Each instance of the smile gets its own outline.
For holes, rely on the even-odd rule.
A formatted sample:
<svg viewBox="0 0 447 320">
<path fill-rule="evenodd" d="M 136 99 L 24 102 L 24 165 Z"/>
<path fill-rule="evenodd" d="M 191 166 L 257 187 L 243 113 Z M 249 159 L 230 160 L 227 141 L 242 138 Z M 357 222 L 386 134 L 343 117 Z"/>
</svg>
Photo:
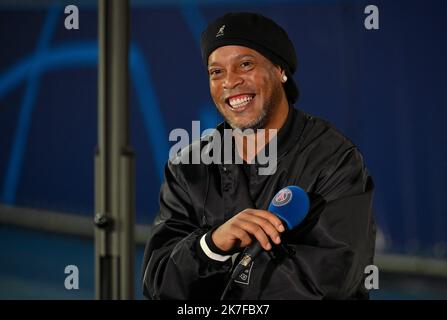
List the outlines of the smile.
<svg viewBox="0 0 447 320">
<path fill-rule="evenodd" d="M 241 112 L 246 109 L 246 108 L 254 98 L 255 96 L 256 95 L 251 95 L 245 94 L 243 95 L 238 95 L 227 99 L 227 103 L 232 110 L 235 111 Z"/>
</svg>

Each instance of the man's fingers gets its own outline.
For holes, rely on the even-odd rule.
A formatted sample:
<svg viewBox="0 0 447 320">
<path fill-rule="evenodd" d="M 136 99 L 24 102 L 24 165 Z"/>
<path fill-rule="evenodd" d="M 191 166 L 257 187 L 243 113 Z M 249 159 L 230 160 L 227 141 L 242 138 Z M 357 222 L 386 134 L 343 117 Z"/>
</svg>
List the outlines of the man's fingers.
<svg viewBox="0 0 447 320">
<path fill-rule="evenodd" d="M 243 229 L 239 227 L 235 227 L 233 230 L 233 234 L 235 238 L 236 238 L 240 241 L 240 245 L 241 247 L 245 247 L 252 243 L 252 239 L 249 233 Z"/>
<path fill-rule="evenodd" d="M 242 218 L 238 220 L 238 227 L 242 229 L 255 237 L 265 250 L 269 250 L 271 249 L 271 245 L 266 233 L 265 232 L 263 228 L 259 225 L 251 221 L 247 220 L 243 220 Z"/>
<path fill-rule="evenodd" d="M 279 233 L 275 226 L 268 220 L 262 217 L 257 216 L 255 215 L 251 215 L 249 221 L 254 223 L 260 226 L 267 235 L 271 238 L 274 243 L 278 244 L 281 242 Z M 242 220 L 246 220 L 246 217 L 241 217 Z"/>
<path fill-rule="evenodd" d="M 243 248 L 251 244 L 255 238 L 265 250 L 271 250 L 272 247 L 271 242 L 277 244 L 281 243 L 280 235 L 285 229 L 281 220 L 276 215 L 264 210 L 250 209 L 246 209 L 236 215 L 216 230 L 213 234 L 213 240 L 220 249 L 227 251 L 235 247 L 239 247 Z"/>
<path fill-rule="evenodd" d="M 246 213 L 250 214 L 266 219 L 280 232 L 286 231 L 285 230 L 285 228 L 281 220 L 274 214 L 264 210 L 250 209 L 246 211 L 248 212 Z"/>
</svg>

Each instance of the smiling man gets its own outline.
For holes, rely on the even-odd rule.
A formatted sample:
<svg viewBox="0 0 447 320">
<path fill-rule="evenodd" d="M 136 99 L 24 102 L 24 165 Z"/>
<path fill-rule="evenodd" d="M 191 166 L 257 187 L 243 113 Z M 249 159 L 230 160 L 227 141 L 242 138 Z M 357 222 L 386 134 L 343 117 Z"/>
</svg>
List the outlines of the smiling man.
<svg viewBox="0 0 447 320">
<path fill-rule="evenodd" d="M 294 107 L 298 97 L 298 89 L 293 77 L 297 65 L 295 49 L 286 32 L 272 20 L 258 14 L 248 13 L 229 13 L 211 23 L 203 33 L 201 41 L 202 57 L 208 72 L 211 96 L 217 108 L 226 120 L 215 129 L 221 133 L 228 128 L 234 129 L 234 157 L 242 157 L 243 163 L 186 164 L 181 161 L 168 161 L 160 194 L 160 210 L 150 234 L 143 263 L 143 292 L 151 299 L 315 299 L 358 299 L 369 298 L 364 285 L 365 267 L 373 263 L 375 235 L 375 226 L 371 211 L 373 183 L 364 165 L 362 156 L 355 145 L 327 122 L 312 116 Z M 288 185 L 297 185 L 306 191 L 310 199 L 310 209 L 304 221 L 291 230 L 286 230 L 284 222 L 271 212 L 266 211 L 274 195 Z M 272 175 L 259 175 L 262 164 L 257 161 L 257 153 L 274 141 L 277 145 L 277 168 Z M 257 241 L 264 250 L 234 281 L 229 278 L 244 249 Z M 176 157 L 188 158 L 196 146 L 205 153 L 214 140 L 206 137 L 182 150 Z M 250 154 L 245 146 L 248 139 L 255 143 L 254 154 Z M 272 135 L 262 129 L 274 130 Z M 259 139 L 266 133 L 266 139 Z"/>
<path fill-rule="evenodd" d="M 210 81 L 210 91 L 217 108 L 233 129 L 279 129 L 287 117 L 289 106 L 283 86 L 287 79 L 284 68 L 274 64 L 260 53 L 248 47 L 232 45 L 216 48 L 208 57 L 208 69 Z"/>
</svg>

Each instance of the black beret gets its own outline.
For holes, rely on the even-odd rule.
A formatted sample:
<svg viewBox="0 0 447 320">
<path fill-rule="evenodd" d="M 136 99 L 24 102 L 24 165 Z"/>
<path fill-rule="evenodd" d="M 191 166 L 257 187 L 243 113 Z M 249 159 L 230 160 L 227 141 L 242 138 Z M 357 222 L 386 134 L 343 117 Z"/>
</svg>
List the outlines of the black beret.
<svg viewBox="0 0 447 320">
<path fill-rule="evenodd" d="M 294 46 L 284 29 L 272 20 L 260 14 L 243 12 L 239 13 L 228 13 L 223 16 L 218 18 L 208 25 L 201 35 L 201 45 L 202 59 L 207 68 L 209 55 L 217 48 L 228 45 L 238 45 L 248 47 L 259 52 L 273 63 L 282 67 L 285 71 L 288 79 L 284 85 L 285 90 L 288 100 L 292 103 L 297 101 L 299 94 L 298 88 L 292 76 L 297 68 L 297 60 Z"/>
</svg>

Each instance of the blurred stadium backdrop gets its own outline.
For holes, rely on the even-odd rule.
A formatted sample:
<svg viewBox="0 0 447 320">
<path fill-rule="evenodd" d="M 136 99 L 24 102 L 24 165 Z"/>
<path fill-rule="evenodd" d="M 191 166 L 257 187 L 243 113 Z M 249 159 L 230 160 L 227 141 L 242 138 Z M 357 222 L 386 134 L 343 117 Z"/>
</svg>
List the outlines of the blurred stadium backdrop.
<svg viewBox="0 0 447 320">
<path fill-rule="evenodd" d="M 447 10 L 446 1 L 370 1 L 326 0 L 276 1 L 131 0 L 130 86 L 131 128 L 131 144 L 136 154 L 136 251 L 135 272 L 136 298 L 142 298 L 139 280 L 142 255 L 149 225 L 156 214 L 163 167 L 171 145 L 167 136 L 173 128 L 191 129 L 191 120 L 200 120 L 202 129 L 213 127 L 222 120 L 215 110 L 209 94 L 207 77 L 200 55 L 199 40 L 201 32 L 209 21 L 227 11 L 255 11 L 271 17 L 288 31 L 296 47 L 299 65 L 296 77 L 302 95 L 296 106 L 333 123 L 360 147 L 376 185 L 374 210 L 378 226 L 376 261 L 380 271 L 380 289 L 371 291 L 372 299 L 447 299 L 447 213 L 445 201 L 447 194 L 447 97 L 446 93 L 447 53 L 445 14 Z M 93 236 L 94 194 L 94 151 L 97 144 L 97 115 L 98 9 L 96 1 L 1 1 L 0 7 L 0 299 L 94 299 L 94 259 Z M 80 30 L 64 29 L 64 6 L 74 4 L 79 7 Z M 80 290 L 64 289 L 65 265 L 77 265 L 80 273 Z M 380 30 L 366 30 L 364 9 L 370 3 L 380 9 Z"/>
</svg>

